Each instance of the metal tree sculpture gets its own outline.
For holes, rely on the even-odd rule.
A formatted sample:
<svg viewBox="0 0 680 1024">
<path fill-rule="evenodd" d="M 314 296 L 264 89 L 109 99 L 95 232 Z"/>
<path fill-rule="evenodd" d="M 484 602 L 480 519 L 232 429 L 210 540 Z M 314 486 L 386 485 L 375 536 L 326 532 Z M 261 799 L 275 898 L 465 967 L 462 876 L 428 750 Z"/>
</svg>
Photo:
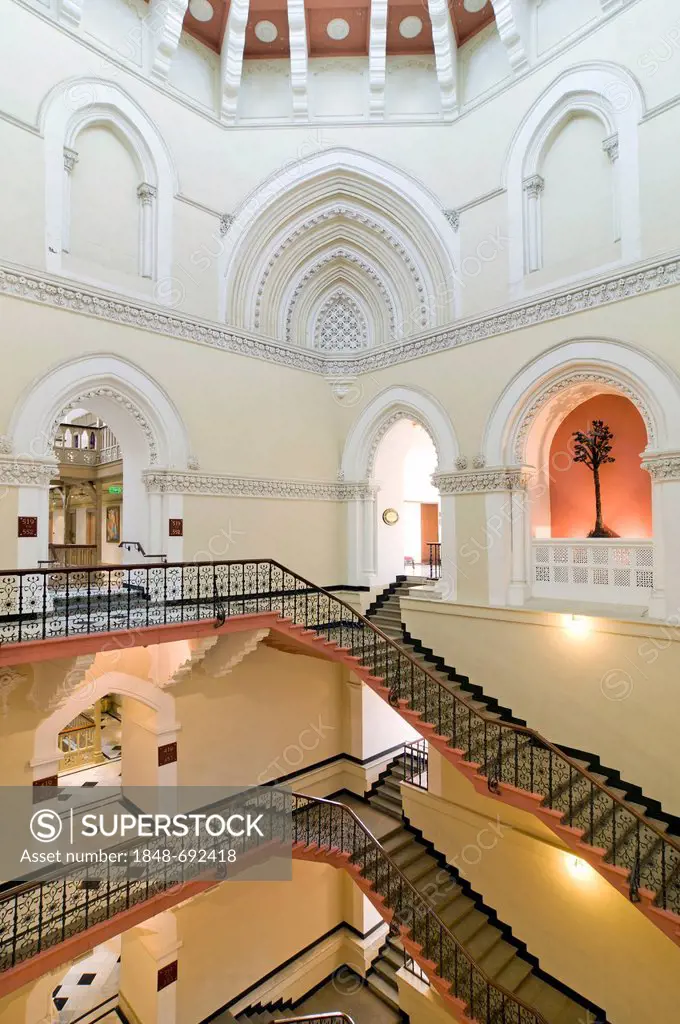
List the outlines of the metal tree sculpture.
<svg viewBox="0 0 680 1024">
<path fill-rule="evenodd" d="M 588 538 L 615 537 L 619 536 L 603 524 L 602 515 L 601 488 L 599 470 L 603 464 L 615 462 L 615 458 L 611 456 L 613 435 L 606 424 L 601 420 L 593 420 L 591 429 L 586 432 L 578 431 L 574 432 L 575 444 L 573 462 L 578 463 L 583 463 L 590 469 L 593 474 L 595 493 L 596 519 L 594 529 L 588 534 Z"/>
</svg>

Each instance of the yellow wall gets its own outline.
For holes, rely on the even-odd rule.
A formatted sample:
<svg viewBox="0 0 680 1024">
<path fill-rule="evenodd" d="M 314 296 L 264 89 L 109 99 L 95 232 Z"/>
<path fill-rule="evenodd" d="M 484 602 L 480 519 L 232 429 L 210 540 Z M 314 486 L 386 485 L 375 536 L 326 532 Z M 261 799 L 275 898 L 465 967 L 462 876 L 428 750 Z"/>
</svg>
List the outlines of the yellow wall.
<svg viewBox="0 0 680 1024">
<path fill-rule="evenodd" d="M 680 669 L 680 631 L 675 627 L 589 618 L 590 632 L 577 637 L 565 627 L 570 617 L 556 614 L 512 609 L 489 609 L 413 600 L 402 605 L 408 631 L 450 664 L 551 741 L 599 755 L 603 765 L 620 771 L 623 780 L 641 787 L 648 797 L 660 800 L 668 813 L 680 814 L 675 725 L 680 711 L 680 699 L 676 682 Z"/>
<path fill-rule="evenodd" d="M 434 794 L 404 786 L 404 804 L 407 817 L 461 873 L 539 960 L 542 968 L 605 1010 L 612 1024 L 637 1024 L 645 1020 L 673 1021 L 677 1015 L 677 980 L 680 969 L 680 949 L 606 880 L 585 864 L 584 877 L 576 879 L 569 871 L 575 860 L 535 818 L 479 795 L 453 766 L 431 751 Z"/>
</svg>

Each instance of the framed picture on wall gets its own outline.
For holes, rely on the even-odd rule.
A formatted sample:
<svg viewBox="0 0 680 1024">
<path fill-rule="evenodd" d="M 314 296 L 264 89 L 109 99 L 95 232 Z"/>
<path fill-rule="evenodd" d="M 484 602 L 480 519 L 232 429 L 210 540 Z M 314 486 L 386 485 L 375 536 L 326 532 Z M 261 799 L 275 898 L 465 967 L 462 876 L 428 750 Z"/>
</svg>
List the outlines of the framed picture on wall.
<svg viewBox="0 0 680 1024">
<path fill-rule="evenodd" d="M 106 539 L 107 543 L 120 543 L 120 505 L 106 507 Z"/>
</svg>

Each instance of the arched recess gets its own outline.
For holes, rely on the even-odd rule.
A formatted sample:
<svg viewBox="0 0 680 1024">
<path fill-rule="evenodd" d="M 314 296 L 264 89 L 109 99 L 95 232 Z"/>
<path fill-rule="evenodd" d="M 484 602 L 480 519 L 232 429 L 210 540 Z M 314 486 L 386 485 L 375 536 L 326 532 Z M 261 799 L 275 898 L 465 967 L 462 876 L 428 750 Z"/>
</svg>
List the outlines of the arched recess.
<svg viewBox="0 0 680 1024">
<path fill-rule="evenodd" d="M 140 178 L 137 193 L 139 204 L 139 276 L 161 281 L 170 277 L 172 265 L 172 203 L 177 187 L 175 171 L 169 152 L 156 127 L 132 98 L 114 83 L 88 77 L 68 80 L 53 88 L 42 104 L 39 120 L 45 141 L 45 187 L 46 267 L 56 273 L 64 273 L 63 253 L 68 249 L 70 175 L 77 160 L 77 138 L 84 129 L 96 126 L 106 126 L 123 141 L 133 158 Z M 155 296 L 162 302 L 161 290 L 156 289 Z"/>
<path fill-rule="evenodd" d="M 529 482 L 525 501 L 511 503 L 511 516 L 503 515 L 502 507 L 508 495 L 491 494 L 487 496 L 487 516 L 500 515 L 507 526 L 505 540 L 489 549 L 489 589 L 491 604 L 522 604 L 531 595 L 531 549 L 536 523 L 549 522 L 550 450 L 558 427 L 576 407 L 598 395 L 619 395 L 631 401 L 641 415 L 647 435 L 646 458 L 655 452 L 680 449 L 680 380 L 672 370 L 649 355 L 623 343 L 604 339 L 567 341 L 546 352 L 522 369 L 504 390 L 491 413 L 485 431 L 483 451 L 488 466 L 526 467 Z M 653 495 L 654 593 L 650 595 L 650 604 L 658 613 L 662 602 L 663 579 L 668 575 L 664 563 L 668 531 L 656 482 Z"/>
<path fill-rule="evenodd" d="M 155 740 L 157 747 L 176 742 L 179 727 L 175 717 L 175 697 L 146 680 L 126 673 L 113 671 L 104 673 L 98 677 L 88 678 L 72 690 L 67 690 L 60 705 L 38 725 L 35 733 L 33 755 L 31 762 L 35 781 L 56 776 L 61 755 L 58 748 L 58 733 L 86 708 L 109 694 L 117 694 L 139 702 L 156 713 L 155 722 Z M 176 784 L 176 761 L 169 772 L 159 773 L 158 782 L 164 784 Z"/>
<path fill-rule="evenodd" d="M 373 480 L 376 456 L 380 443 L 392 426 L 403 418 L 419 424 L 429 435 L 437 452 L 437 473 L 453 472 L 459 448 L 453 424 L 446 411 L 434 397 L 419 389 L 393 386 L 374 397 L 363 410 L 348 433 L 341 462 L 341 475 L 345 481 L 366 483 L 365 498 L 348 501 L 348 582 L 360 585 L 374 585 L 377 581 L 377 526 L 378 506 Z M 453 495 L 441 495 L 441 526 L 442 564 L 445 568 L 447 594 L 452 597 L 455 593 L 455 523 Z"/>
<path fill-rule="evenodd" d="M 42 459 L 52 457 L 52 446 L 58 425 L 71 408 L 83 406 L 110 426 L 120 444 L 123 460 L 124 519 L 122 540 L 137 541 L 150 553 L 165 553 L 172 561 L 182 557 L 182 538 L 168 537 L 168 518 L 182 518 L 182 495 L 148 493 L 143 474 L 150 469 L 186 469 L 190 458 L 187 434 L 179 412 L 161 387 L 140 368 L 114 354 L 84 356 L 55 366 L 26 390 L 14 408 L 9 431 L 14 452 L 18 457 Z M 48 489 L 23 487 L 19 489 L 20 514 L 38 515 L 39 537 L 19 540 L 19 566 L 33 566 L 47 555 Z"/>
<path fill-rule="evenodd" d="M 359 254 L 392 294 L 400 295 L 404 306 L 404 334 L 453 320 L 458 259 L 458 238 L 443 214 L 440 204 L 423 185 L 386 163 L 347 149 L 329 149 L 275 173 L 247 198 L 231 224 L 220 259 L 221 291 L 221 316 L 232 324 L 282 338 L 290 301 L 289 283 L 300 278 L 309 264 L 341 246 Z M 366 273 L 366 287 L 375 292 L 375 279 Z"/>
<path fill-rule="evenodd" d="M 570 117 L 581 113 L 598 118 L 606 134 L 603 145 L 612 163 L 612 177 L 614 216 L 621 243 L 621 262 L 628 263 L 641 258 L 641 243 L 638 126 L 645 109 L 644 99 L 638 83 L 628 69 L 600 61 L 573 67 L 561 74 L 533 105 L 516 131 L 510 146 L 504 171 L 504 180 L 508 194 L 509 271 L 511 288 L 515 294 L 521 294 L 529 283 L 525 274 L 540 268 L 541 244 L 541 195 L 544 183 L 540 173 L 542 156 L 551 141 Z"/>
</svg>

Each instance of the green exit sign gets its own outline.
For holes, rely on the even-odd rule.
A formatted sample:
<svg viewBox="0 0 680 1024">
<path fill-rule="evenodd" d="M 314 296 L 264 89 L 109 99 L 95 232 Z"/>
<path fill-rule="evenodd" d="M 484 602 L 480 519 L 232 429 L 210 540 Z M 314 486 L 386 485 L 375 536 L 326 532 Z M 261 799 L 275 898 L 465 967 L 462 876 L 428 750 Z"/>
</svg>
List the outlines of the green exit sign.
<svg viewBox="0 0 680 1024">
<path fill-rule="evenodd" d="M 123 489 L 122 485 L 108 485 L 108 493 L 118 495 L 122 494 Z"/>
</svg>

